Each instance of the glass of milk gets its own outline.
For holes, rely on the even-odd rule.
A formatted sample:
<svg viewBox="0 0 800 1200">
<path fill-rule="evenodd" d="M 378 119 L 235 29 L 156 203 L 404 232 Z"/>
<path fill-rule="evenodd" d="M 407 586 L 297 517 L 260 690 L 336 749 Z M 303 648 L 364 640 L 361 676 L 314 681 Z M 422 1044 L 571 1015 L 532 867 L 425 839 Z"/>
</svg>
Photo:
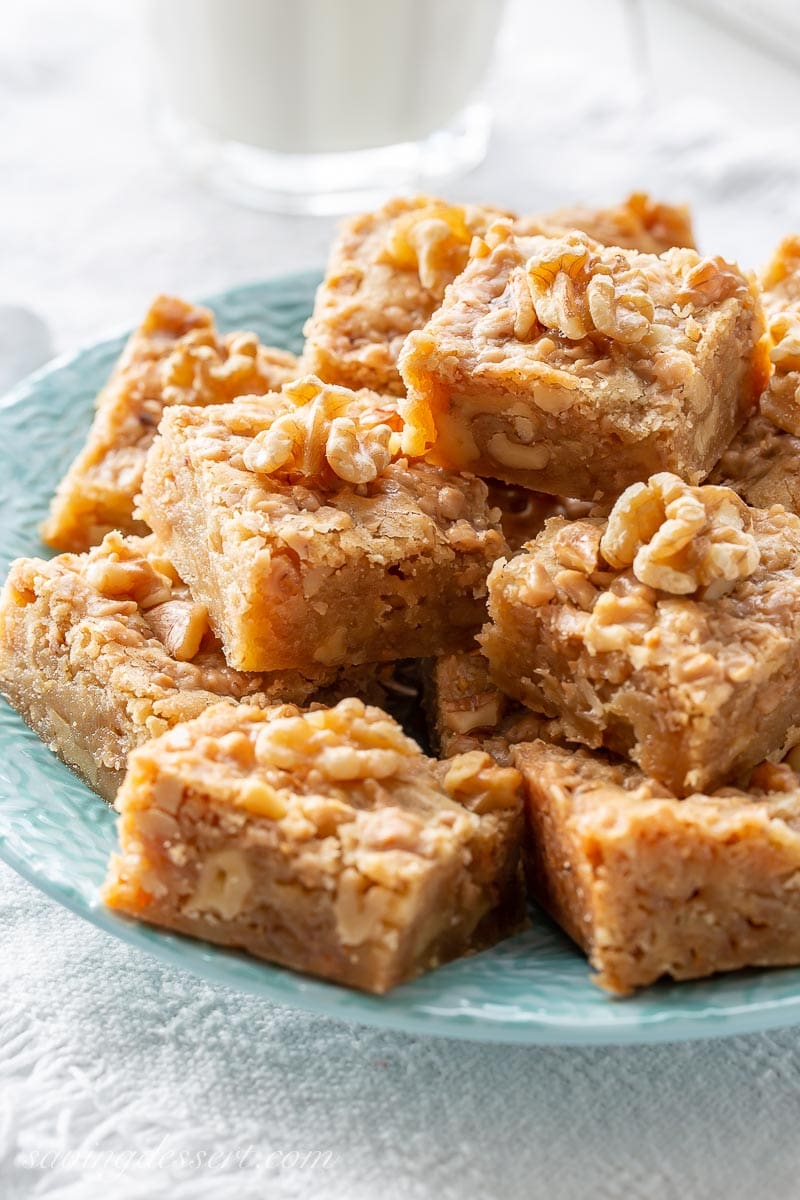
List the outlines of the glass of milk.
<svg viewBox="0 0 800 1200">
<path fill-rule="evenodd" d="M 264 208 L 282 211 L 324 213 L 363 207 L 392 192 L 430 189 L 479 163 L 486 151 L 490 115 L 480 96 L 506 0 L 147 0 L 161 133 L 180 159 L 234 198 Z"/>
</svg>

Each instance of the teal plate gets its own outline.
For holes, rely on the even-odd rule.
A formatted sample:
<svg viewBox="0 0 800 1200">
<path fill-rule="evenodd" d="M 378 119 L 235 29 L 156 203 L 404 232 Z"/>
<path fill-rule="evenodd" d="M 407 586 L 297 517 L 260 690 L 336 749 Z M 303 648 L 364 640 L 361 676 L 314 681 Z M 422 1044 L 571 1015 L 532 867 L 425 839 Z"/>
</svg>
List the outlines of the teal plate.
<svg viewBox="0 0 800 1200">
<path fill-rule="evenodd" d="M 534 912 L 534 929 L 491 950 L 449 965 L 380 999 L 320 982 L 227 951 L 126 920 L 105 909 L 97 895 L 115 839 L 114 814 L 40 743 L 15 713 L 0 700 L 0 856 L 28 880 L 64 906 L 108 932 L 164 960 L 214 982 L 260 996 L 268 1001 L 344 1019 L 413 1033 L 528 1044 L 642 1043 L 745 1033 L 800 1022 L 800 970 L 744 972 L 692 984 L 657 986 L 632 999 L 613 1000 L 592 984 L 585 959 L 545 917 Z M 15 556 L 44 553 L 36 532 L 56 483 L 83 441 L 95 396 L 124 344 L 119 336 L 59 360 L 27 379 L 0 403 L 0 576 Z M 298 351 L 318 276 L 303 274 L 234 289 L 210 301 L 222 329 L 254 328 L 266 342 Z"/>
</svg>

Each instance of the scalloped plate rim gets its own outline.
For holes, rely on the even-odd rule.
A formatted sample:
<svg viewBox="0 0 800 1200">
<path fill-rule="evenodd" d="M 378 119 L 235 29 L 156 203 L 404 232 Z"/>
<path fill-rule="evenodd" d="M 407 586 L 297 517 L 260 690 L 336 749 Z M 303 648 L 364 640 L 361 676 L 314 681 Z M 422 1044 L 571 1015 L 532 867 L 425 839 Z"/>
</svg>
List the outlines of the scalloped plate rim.
<svg viewBox="0 0 800 1200">
<path fill-rule="evenodd" d="M 0 827 L 0 858 L 38 890 L 97 928 L 173 966 L 187 970 L 209 982 L 263 998 L 277 1004 L 338 1019 L 405 1033 L 487 1042 L 536 1045 L 581 1045 L 642 1044 L 738 1035 L 769 1030 L 800 1022 L 800 981 L 797 994 L 732 1002 L 723 995 L 726 976 L 719 976 L 721 996 L 699 1004 L 692 996 L 692 984 L 668 985 L 684 993 L 686 1000 L 652 1004 L 658 990 L 641 993 L 651 1001 L 645 1010 L 634 999 L 605 998 L 604 1020 L 598 1019 L 596 989 L 585 978 L 595 1004 L 591 1022 L 578 1014 L 545 1008 L 523 1011 L 499 1000 L 462 1013 L 453 1005 L 436 1007 L 435 996 L 429 1001 L 408 996 L 413 982 L 381 999 L 254 960 L 238 953 L 135 922 L 105 909 L 94 885 L 92 902 L 60 879 L 50 877 L 7 844 L 7 832 Z M 24 402 L 45 382 L 89 356 L 109 350 L 130 334 L 127 328 L 62 353 L 17 383 L 0 400 L 0 425 L 5 414 Z M 256 298 L 287 285 L 312 290 L 322 278 L 319 270 L 311 269 L 233 286 L 200 302 L 218 311 L 235 297 Z M 800 977 L 797 967 L 758 972 L 762 984 L 793 970 Z M 53 758 L 52 767 L 75 779 L 67 768 Z M 20 717 L 14 713 L 21 734 L 32 736 Z M 34 751 L 50 752 L 36 740 Z M 714 980 L 698 981 L 713 989 Z M 42 553 L 41 545 L 30 552 Z"/>
</svg>

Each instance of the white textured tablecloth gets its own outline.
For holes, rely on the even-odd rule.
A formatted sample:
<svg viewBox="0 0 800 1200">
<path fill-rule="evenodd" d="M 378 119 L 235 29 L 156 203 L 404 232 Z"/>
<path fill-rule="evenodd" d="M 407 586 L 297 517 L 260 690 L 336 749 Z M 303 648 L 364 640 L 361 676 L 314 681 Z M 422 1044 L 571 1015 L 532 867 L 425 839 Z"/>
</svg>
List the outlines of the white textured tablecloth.
<svg viewBox="0 0 800 1200">
<path fill-rule="evenodd" d="M 0 866 L 0 1199 L 80 1200 L 137 1197 L 293 1197 L 584 1200 L 791 1198 L 800 1195 L 800 1031 L 690 1045 L 590 1050 L 486 1047 L 380 1033 L 285 1011 L 180 974 L 91 929 Z M 59 350 L 137 318 L 156 289 L 200 296 L 247 279 L 322 262 L 332 222 L 274 217 L 232 208 L 162 162 L 148 133 L 136 7 L 91 0 L 31 0 L 4 9 L 0 59 L 0 302 L 28 307 L 46 320 Z M 800 89 L 797 77 L 661 0 L 647 0 L 650 62 L 634 72 L 620 9 L 612 2 L 546 6 L 516 0 L 493 77 L 498 126 L 488 161 L 452 193 L 534 210 L 576 199 L 610 200 L 634 185 L 693 202 L 703 246 L 758 264 L 783 232 L 800 228 Z"/>
</svg>

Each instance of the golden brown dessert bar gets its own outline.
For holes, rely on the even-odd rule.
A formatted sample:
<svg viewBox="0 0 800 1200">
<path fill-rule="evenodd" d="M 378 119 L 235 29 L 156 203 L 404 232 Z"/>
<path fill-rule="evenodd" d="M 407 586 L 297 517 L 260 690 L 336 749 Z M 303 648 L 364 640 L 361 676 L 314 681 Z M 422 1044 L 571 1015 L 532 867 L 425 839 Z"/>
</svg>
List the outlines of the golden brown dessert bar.
<svg viewBox="0 0 800 1200">
<path fill-rule="evenodd" d="M 110 906 L 151 923 L 248 951 L 263 959 L 379 994 L 448 960 L 488 946 L 525 925 L 519 864 L 521 808 L 518 771 L 499 767 L 479 752 L 442 763 L 427 758 L 388 715 L 350 698 L 332 709 L 303 714 L 288 708 L 273 714 L 247 706 L 215 708 L 134 752 L 119 796 L 121 853 L 113 858 L 103 897 Z"/>
<path fill-rule="evenodd" d="M 732 487 L 749 504 L 760 507 L 778 503 L 800 514 L 800 237 L 784 239 L 762 275 L 763 299 L 767 316 L 770 353 L 774 370 L 756 413 L 733 440 L 712 474 L 710 481 Z"/>
<path fill-rule="evenodd" d="M 449 468 L 469 470 L 541 491 L 588 500 L 619 494 L 626 486 L 661 470 L 671 470 L 696 483 L 711 470 L 731 438 L 752 411 L 768 373 L 763 315 L 754 282 L 722 259 L 702 259 L 691 249 L 673 249 L 660 256 L 600 246 L 577 232 L 557 237 L 517 237 L 510 222 L 497 222 L 485 239 L 475 239 L 469 263 L 427 325 L 407 338 L 399 363 L 409 394 L 399 405 L 406 422 L 403 449 L 416 456 L 431 446 L 430 459 Z"/>
<path fill-rule="evenodd" d="M 230 664 L 248 670 L 341 665 L 420 657 L 470 646 L 484 616 L 487 570 L 505 548 L 497 513 L 489 508 L 483 482 L 396 457 L 398 415 L 391 401 L 368 392 L 355 393 L 309 378 L 288 386 L 268 405 L 255 401 L 201 410 L 182 408 L 167 411 L 148 461 L 142 492 L 142 513 L 160 537 L 195 598 L 206 606 Z"/>
<path fill-rule="evenodd" d="M 485 233 L 491 221 L 502 214 L 496 209 L 457 205 L 429 196 L 393 199 L 376 211 L 345 220 L 333 246 L 324 281 L 318 290 L 313 313 L 305 328 L 306 342 L 302 358 L 303 369 L 329 382 L 356 389 L 365 388 L 400 395 L 404 390 L 395 363 L 407 333 L 422 326 L 441 302 L 446 287 L 465 266 L 472 236 Z"/>
<path fill-rule="evenodd" d="M 560 718 L 569 739 L 624 754 L 678 795 L 716 788 L 772 753 L 800 718 L 800 519 L 777 506 L 767 510 L 749 509 L 730 489 L 710 486 L 692 488 L 674 476 L 662 474 L 623 493 L 606 520 L 597 518 L 571 522 L 555 518 L 525 552 L 496 564 L 489 579 L 489 623 L 480 639 L 497 685 L 533 709 Z"/>
<path fill-rule="evenodd" d="M 796 437 L 800 437 L 800 237 L 792 236 L 783 240 L 761 277 L 764 305 L 767 316 L 771 360 L 774 368 L 774 373 L 761 400 L 761 411 L 778 427 Z"/>
<path fill-rule="evenodd" d="M 800 864 L 800 778 L 787 766 L 757 768 L 746 791 L 729 787 L 711 795 L 696 794 L 681 800 L 635 768 L 583 750 L 569 751 L 540 741 L 514 748 L 514 761 L 523 775 L 528 833 L 525 852 L 527 881 L 532 895 L 586 952 L 600 985 L 622 995 L 666 977 L 682 981 L 746 967 L 800 964 L 800 893 L 796 886 Z"/>
<path fill-rule="evenodd" d="M 501 691 L 491 678 L 488 661 L 479 650 L 445 655 L 426 661 L 423 668 L 423 693 L 430 741 L 437 753 L 445 758 L 475 750 L 483 750 L 504 766 L 511 762 L 511 749 L 515 744 L 538 739 L 559 740 L 561 725 L 530 710 Z"/>
<path fill-rule="evenodd" d="M 621 204 L 605 208 L 595 208 L 585 205 L 575 205 L 556 210 L 538 218 L 534 217 L 532 222 L 569 230 L 580 230 L 596 241 L 608 246 L 617 246 L 653 254 L 660 254 L 673 247 L 696 248 L 690 213 L 687 206 L 666 204 L 655 200 L 644 192 L 633 193 Z M 520 232 L 525 232 L 525 217 L 518 222 Z"/>
<path fill-rule="evenodd" d="M 153 439 L 164 407 L 173 403 L 203 405 L 225 402 L 245 393 L 262 394 L 279 388 L 297 373 L 297 359 L 285 351 L 263 347 L 253 333 L 217 334 L 210 311 L 163 295 L 155 300 L 140 327 L 133 333 L 106 386 L 97 397 L 95 417 L 85 445 L 59 486 L 41 531 L 43 540 L 56 549 L 80 552 L 98 543 L 112 529 L 145 535 L 148 528 L 133 517 L 134 497 L 139 491 L 146 452 Z"/>
<path fill-rule="evenodd" d="M 324 281 L 317 292 L 313 314 L 305 328 L 307 341 L 303 354 L 303 369 L 335 384 L 402 395 L 405 390 L 396 365 L 406 335 L 423 326 L 442 302 L 446 286 L 465 268 L 472 236 L 483 236 L 494 218 L 513 215 L 490 207 L 456 205 L 428 196 L 393 199 L 376 211 L 347 219 L 333 247 Z M 688 209 L 658 203 L 640 192 L 615 208 L 601 209 L 578 206 L 545 215 L 520 218 L 520 229 L 537 234 L 549 227 L 583 230 L 597 240 L 657 253 L 674 245 L 694 245 Z"/>
<path fill-rule="evenodd" d="M 247 675 L 229 668 L 208 625 L 205 609 L 193 601 L 151 536 L 143 539 L 111 533 L 98 548 L 80 557 L 66 554 L 50 560 L 22 559 L 13 564 L 0 597 L 0 690 L 42 740 L 107 800 L 114 799 L 130 750 L 223 699 L 258 704 L 328 702 L 350 693 L 383 698 L 375 674 L 364 668 L 346 673 L 321 667 L 311 672 L 286 671 L 268 675 Z"/>
</svg>

